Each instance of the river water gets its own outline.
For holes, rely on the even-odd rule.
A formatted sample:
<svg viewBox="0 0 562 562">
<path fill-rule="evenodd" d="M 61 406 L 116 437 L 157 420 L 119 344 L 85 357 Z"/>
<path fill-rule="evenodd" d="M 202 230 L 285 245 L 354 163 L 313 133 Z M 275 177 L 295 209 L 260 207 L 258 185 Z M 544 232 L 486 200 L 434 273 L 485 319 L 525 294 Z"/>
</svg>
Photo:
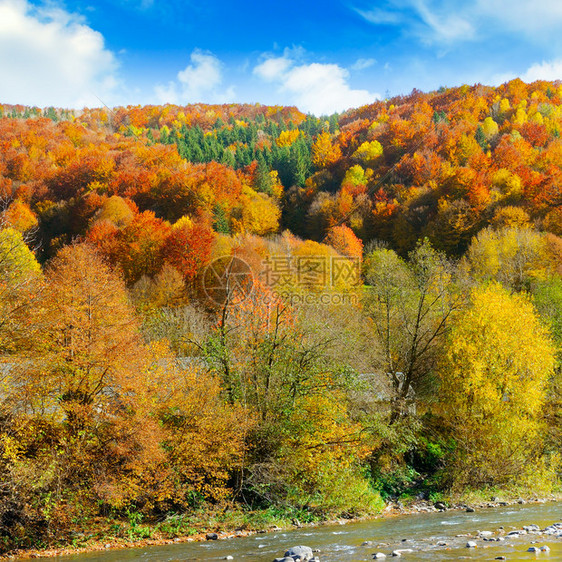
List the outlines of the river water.
<svg viewBox="0 0 562 562">
<path fill-rule="evenodd" d="M 115 562 L 128 561 L 165 562 L 221 560 L 230 555 L 237 561 L 272 562 L 274 558 L 282 556 L 287 548 L 298 545 L 305 545 L 321 551 L 317 555 L 322 562 L 355 562 L 372 560 L 375 552 L 385 553 L 390 558 L 391 552 L 396 549 L 412 549 L 414 552 L 404 553 L 401 559 L 407 561 L 493 560 L 498 556 L 505 556 L 508 561 L 539 560 L 562 561 L 562 540 L 554 537 L 529 534 L 515 538 L 507 538 L 501 542 L 486 542 L 481 538 L 458 536 L 469 534 L 475 535 L 480 531 L 492 531 L 494 537 L 503 536 L 513 529 L 519 529 L 524 525 L 536 524 L 542 529 L 554 523 L 562 522 L 562 503 L 543 503 L 478 509 L 473 513 L 457 511 L 418 514 L 339 525 L 333 525 L 255 535 L 248 537 L 198 543 L 187 543 L 57 557 L 53 560 L 64 562 Z M 529 546 L 550 546 L 550 552 L 532 553 L 527 551 Z M 473 540 L 479 545 L 475 548 L 466 548 L 467 540 Z M 372 546 L 361 546 L 364 541 L 372 541 Z"/>
</svg>

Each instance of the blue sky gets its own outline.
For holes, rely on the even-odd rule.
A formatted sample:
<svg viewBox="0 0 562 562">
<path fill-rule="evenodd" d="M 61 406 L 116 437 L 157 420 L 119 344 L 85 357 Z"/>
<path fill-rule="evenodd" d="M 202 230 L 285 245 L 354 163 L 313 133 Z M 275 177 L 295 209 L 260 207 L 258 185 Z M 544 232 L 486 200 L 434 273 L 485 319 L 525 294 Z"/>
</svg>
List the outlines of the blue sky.
<svg viewBox="0 0 562 562">
<path fill-rule="evenodd" d="M 497 85 L 518 75 L 526 81 L 562 79 L 562 1 L 556 0 L 469 0 L 458 2 L 447 0 L 300 0 L 239 2 L 192 0 L 0 0 L 0 102 L 73 107 L 159 103 L 224 103 L 239 102 L 296 105 L 305 112 L 324 114 L 362 105 L 390 95 L 409 93 L 414 87 L 426 91 L 445 86 L 479 83 Z"/>
</svg>

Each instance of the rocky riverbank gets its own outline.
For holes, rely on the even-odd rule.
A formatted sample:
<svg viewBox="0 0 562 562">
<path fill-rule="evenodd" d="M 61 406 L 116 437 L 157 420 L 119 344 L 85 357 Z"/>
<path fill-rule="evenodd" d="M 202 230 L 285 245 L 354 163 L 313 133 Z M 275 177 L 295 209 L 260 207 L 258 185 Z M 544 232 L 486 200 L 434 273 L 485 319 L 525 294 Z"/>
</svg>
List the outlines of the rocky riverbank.
<svg viewBox="0 0 562 562">
<path fill-rule="evenodd" d="M 379 516 L 370 518 L 342 519 L 306 524 L 294 520 L 289 524 L 283 526 L 271 525 L 260 528 L 228 528 L 224 525 L 205 529 L 189 536 L 180 536 L 173 538 L 148 538 L 133 540 L 128 540 L 124 538 L 108 537 L 93 541 L 79 547 L 72 546 L 43 550 L 38 550 L 19 552 L 3 559 L 24 559 L 44 557 L 48 557 L 116 549 L 125 549 L 149 546 L 158 546 L 205 541 L 226 541 L 231 539 L 247 537 L 254 535 L 282 531 L 289 529 L 315 527 L 327 525 L 346 525 L 351 523 L 383 518 L 391 518 L 411 514 L 418 514 L 451 511 L 458 511 L 475 512 L 513 505 L 533 505 L 560 500 L 559 496 L 552 496 L 547 498 L 513 499 L 506 500 L 495 497 L 488 501 L 470 502 L 459 501 L 454 503 L 419 501 L 408 504 L 397 502 L 389 503 Z M 467 540 L 483 540 L 484 536 L 466 534 L 461 536 Z M 366 548 L 380 546 L 367 540 L 365 544 Z"/>
<path fill-rule="evenodd" d="M 515 528 L 503 524 L 494 530 L 480 530 L 474 533 L 459 533 L 446 540 L 437 540 L 433 537 L 415 540 L 407 538 L 401 540 L 400 548 L 387 542 L 364 541 L 361 546 L 365 548 L 365 554 L 375 560 L 383 560 L 389 557 L 401 557 L 409 554 L 444 550 L 460 552 L 464 549 L 488 548 L 495 546 L 505 545 L 504 551 L 509 551 L 549 554 L 552 548 L 544 542 L 553 540 L 562 541 L 562 522 L 556 522 L 541 528 L 538 524 L 531 523 Z M 289 548 L 282 557 L 275 558 L 272 562 L 320 562 L 321 551 L 303 545 Z M 508 555 L 499 553 L 498 548 L 494 548 L 494 560 L 509 560 Z M 501 505 L 488 504 L 484 507 L 502 507 L 506 504 L 501 501 Z M 467 558 L 459 554 L 458 558 Z"/>
<path fill-rule="evenodd" d="M 558 501 L 562 501 L 562 495 L 556 494 L 545 498 L 533 497 L 525 499 L 523 498 L 517 498 L 503 499 L 499 497 L 491 497 L 489 501 L 468 501 L 446 502 L 444 501 L 432 502 L 420 500 L 405 504 L 399 501 L 395 502 L 389 502 L 383 511 L 382 516 L 395 516 L 419 513 L 444 512 L 450 510 L 462 510 L 470 512 L 478 510 L 516 505 L 537 504 Z"/>
</svg>

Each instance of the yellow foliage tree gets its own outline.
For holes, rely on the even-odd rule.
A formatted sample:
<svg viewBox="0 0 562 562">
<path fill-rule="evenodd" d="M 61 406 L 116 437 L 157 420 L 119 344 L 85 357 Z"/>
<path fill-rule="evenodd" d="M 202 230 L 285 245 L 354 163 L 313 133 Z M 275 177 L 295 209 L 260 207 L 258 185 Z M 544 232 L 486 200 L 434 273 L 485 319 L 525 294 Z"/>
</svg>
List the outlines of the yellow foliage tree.
<svg viewBox="0 0 562 562">
<path fill-rule="evenodd" d="M 361 185 L 365 185 L 370 177 L 372 176 L 373 171 L 369 169 L 366 173 L 364 169 L 360 165 L 356 164 L 348 169 L 345 174 L 344 179 L 342 185 L 349 183 L 355 186 Z"/>
<path fill-rule="evenodd" d="M 541 113 L 537 111 L 531 116 L 529 120 L 533 123 L 540 124 L 538 125 L 543 125 L 544 123 L 544 119 L 542 114 Z"/>
<path fill-rule="evenodd" d="M 494 228 L 499 229 L 509 227 L 522 228 L 526 228 L 530 227 L 530 218 L 527 212 L 520 207 L 508 206 L 497 209 L 491 222 L 491 224 Z"/>
<path fill-rule="evenodd" d="M 221 394 L 222 390 L 217 379 L 204 371 L 194 368 L 183 369 L 177 366 L 171 369 L 162 370 L 160 381 L 159 411 L 165 431 L 164 446 L 168 452 L 167 459 L 172 466 L 174 495 L 169 499 L 176 503 L 189 505 L 194 493 L 212 500 L 223 500 L 230 492 L 227 484 L 232 470 L 241 467 L 245 445 L 245 438 L 254 421 L 254 417 L 242 406 L 224 404 Z"/>
<path fill-rule="evenodd" d="M 473 240 L 466 255 L 466 264 L 473 277 L 480 281 L 497 281 L 506 287 L 519 291 L 525 288 L 532 279 L 542 279 L 548 276 L 554 268 L 544 235 L 529 228 L 507 227 L 499 230 L 487 229 L 481 231 Z"/>
<path fill-rule="evenodd" d="M 522 196 L 523 190 L 521 179 L 518 175 L 504 168 L 501 168 L 495 172 L 492 177 L 492 193 L 494 198 L 498 200 L 499 199 L 509 198 L 511 200 L 517 200 Z"/>
<path fill-rule="evenodd" d="M 144 344 L 122 280 L 108 268 L 88 244 L 66 246 L 53 261 L 46 274 L 46 286 L 30 319 L 38 326 L 24 369 L 14 373 L 15 379 L 9 395 L 4 397 L 12 412 L 18 412 L 12 429 L 20 445 L 20 452 L 12 459 L 13 470 L 32 475 L 41 474 L 42 487 L 50 492 L 51 509 L 72 513 L 94 510 L 98 502 L 121 508 L 141 498 L 149 506 L 151 493 L 160 486 L 159 467 L 163 462 L 163 452 L 160 446 L 161 430 L 155 418 L 150 415 L 151 398 L 155 390 L 151 375 L 152 356 Z"/>
<path fill-rule="evenodd" d="M 545 217 L 543 224 L 545 230 L 554 234 L 558 236 L 562 236 L 562 210 L 560 207 L 556 207 L 549 212 Z"/>
<path fill-rule="evenodd" d="M 555 350 L 547 331 L 541 324 L 530 301 L 524 294 L 510 294 L 497 283 L 473 290 L 470 305 L 457 317 L 448 339 L 448 345 L 440 370 L 440 403 L 452 427 L 456 446 L 453 462 L 449 469 L 450 478 L 456 486 L 504 485 L 517 477 L 530 476 L 529 466 L 535 467 L 542 452 L 542 435 L 541 416 L 548 379 L 553 373 L 555 362 Z"/>
<path fill-rule="evenodd" d="M 461 166 L 466 165 L 470 158 L 478 153 L 482 150 L 475 138 L 471 135 L 462 134 L 459 139 L 454 150 L 454 157 Z"/>
<path fill-rule="evenodd" d="M 374 140 L 372 141 L 366 141 L 360 145 L 354 153 L 353 157 L 366 164 L 372 164 L 378 158 L 383 154 L 383 148 L 379 141 Z"/>
<path fill-rule="evenodd" d="M 5 221 L 6 224 L 21 232 L 25 232 L 37 226 L 38 222 L 37 216 L 35 214 L 26 203 L 18 199 L 13 201 L 0 219 L 0 221 Z"/>
<path fill-rule="evenodd" d="M 502 99 L 501 99 L 499 108 L 501 113 L 504 114 L 508 112 L 511 108 L 509 100 L 505 98 L 504 98 Z"/>
<path fill-rule="evenodd" d="M 499 131 L 498 125 L 491 117 L 487 117 L 483 122 L 482 129 L 487 139 L 491 139 L 497 135 Z"/>
<path fill-rule="evenodd" d="M 245 233 L 261 235 L 261 236 L 274 233 L 278 230 L 281 212 L 275 201 L 270 197 L 263 193 L 259 193 L 244 185 L 240 201 L 240 205 L 234 209 L 232 214 L 233 230 L 238 233 Z"/>
<path fill-rule="evenodd" d="M 184 228 L 192 228 L 194 224 L 193 221 L 189 215 L 184 215 L 175 222 L 172 226 L 173 230 L 180 230 Z"/>
<path fill-rule="evenodd" d="M 132 207 L 132 204 L 128 204 L 124 199 L 115 195 L 105 201 L 103 205 L 95 215 L 94 220 L 98 221 L 107 220 L 111 222 L 119 228 L 127 227 L 131 222 L 135 214 Z"/>
<path fill-rule="evenodd" d="M 523 107 L 519 107 L 516 111 L 515 115 L 513 119 L 513 124 L 519 125 L 523 125 L 527 120 L 527 114 L 524 108 Z"/>
<path fill-rule="evenodd" d="M 287 147 L 292 145 L 299 137 L 301 133 L 298 129 L 282 131 L 276 141 L 277 145 L 280 147 Z"/>
<path fill-rule="evenodd" d="M 25 333 L 31 327 L 25 317 L 25 312 L 33 300 L 40 277 L 41 269 L 33 254 L 26 245 L 20 232 L 12 228 L 5 228 L 0 230 L 0 356 L 14 351 L 17 341 L 24 337 Z"/>
<path fill-rule="evenodd" d="M 281 465 L 285 476 L 289 481 L 291 490 L 289 500 L 298 504 L 305 503 L 315 510 L 331 513 L 340 513 L 342 509 L 358 514 L 365 512 L 376 513 L 382 505 L 380 497 L 362 476 L 359 469 L 360 461 L 364 459 L 371 453 L 373 446 L 373 439 L 366 434 L 360 424 L 351 421 L 345 405 L 345 395 L 335 392 L 313 397 L 309 396 L 301 397 L 297 400 L 282 447 Z"/>
<path fill-rule="evenodd" d="M 55 258 L 46 274 L 47 287 L 42 297 L 37 320 L 42 326 L 42 339 L 36 343 L 36 353 L 42 357 L 37 366 L 37 376 L 29 379 L 29 392 L 45 409 L 68 418 L 79 419 L 83 414 L 98 417 L 113 416 L 116 409 L 123 407 L 134 394 L 143 390 L 144 384 L 139 374 L 146 366 L 148 359 L 122 279 L 110 270 L 92 246 L 84 243 L 65 247 Z"/>
<path fill-rule="evenodd" d="M 314 165 L 318 168 L 323 168 L 329 166 L 341 157 L 341 150 L 337 144 L 335 145 L 332 144 L 331 135 L 327 132 L 322 132 L 317 138 L 312 148 L 312 160 Z"/>
</svg>

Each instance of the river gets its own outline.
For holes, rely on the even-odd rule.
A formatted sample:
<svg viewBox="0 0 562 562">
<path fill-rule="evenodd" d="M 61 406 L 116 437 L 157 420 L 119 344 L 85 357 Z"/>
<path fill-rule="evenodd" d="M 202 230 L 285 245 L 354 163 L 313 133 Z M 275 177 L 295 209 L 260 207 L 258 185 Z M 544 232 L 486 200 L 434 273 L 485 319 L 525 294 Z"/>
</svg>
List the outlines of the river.
<svg viewBox="0 0 562 562">
<path fill-rule="evenodd" d="M 562 560 L 562 538 L 530 534 L 497 542 L 486 542 L 482 539 L 456 535 L 476 534 L 480 531 L 491 531 L 494 537 L 503 536 L 513 529 L 519 529 L 524 525 L 537 524 L 541 529 L 562 520 L 562 503 L 543 503 L 479 509 L 472 513 L 461 511 L 449 511 L 442 513 L 426 513 L 338 525 L 332 525 L 255 535 L 249 537 L 198 543 L 188 543 L 64 556 L 48 559 L 64 562 L 119 562 L 123 561 L 170 562 L 225 559 L 229 554 L 236 561 L 272 562 L 274 558 L 282 556 L 287 548 L 298 545 L 305 545 L 321 551 L 317 555 L 322 562 L 355 562 L 372 560 L 375 552 L 385 553 L 389 558 L 394 549 L 412 549 L 414 552 L 404 553 L 401 559 L 408 561 L 494 560 L 497 556 L 506 556 L 507 561 L 524 560 Z M 547 545 L 551 551 L 536 554 L 526 551 L 530 547 Z M 473 540 L 479 545 L 475 548 L 466 548 L 467 540 Z M 372 541 L 373 546 L 361 546 L 366 541 Z"/>
</svg>

